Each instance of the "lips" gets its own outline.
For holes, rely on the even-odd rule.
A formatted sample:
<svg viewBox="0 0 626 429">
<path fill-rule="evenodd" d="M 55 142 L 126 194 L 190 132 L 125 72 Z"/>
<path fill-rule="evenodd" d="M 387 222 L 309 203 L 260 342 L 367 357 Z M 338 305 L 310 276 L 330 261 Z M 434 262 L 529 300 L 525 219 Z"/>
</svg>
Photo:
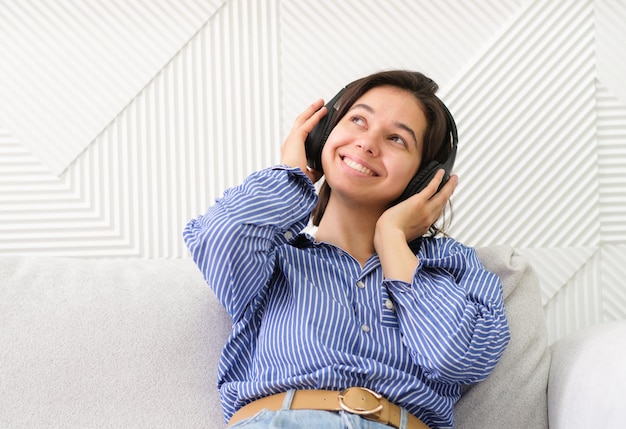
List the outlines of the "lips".
<svg viewBox="0 0 626 429">
<path fill-rule="evenodd" d="M 374 172 L 370 169 L 349 158 L 345 157 L 344 156 L 343 161 L 349 168 L 350 168 L 361 173 L 371 176 L 376 176 L 376 173 Z"/>
</svg>

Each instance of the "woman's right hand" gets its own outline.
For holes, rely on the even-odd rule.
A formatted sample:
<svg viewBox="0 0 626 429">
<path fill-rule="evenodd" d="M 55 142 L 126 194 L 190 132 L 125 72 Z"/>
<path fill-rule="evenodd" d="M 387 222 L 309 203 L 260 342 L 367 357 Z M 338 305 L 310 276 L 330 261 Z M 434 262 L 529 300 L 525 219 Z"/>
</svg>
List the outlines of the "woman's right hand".
<svg viewBox="0 0 626 429">
<path fill-rule="evenodd" d="M 315 183 L 322 177 L 323 173 L 311 169 L 307 167 L 307 163 L 305 145 L 305 141 L 308 135 L 324 116 L 327 112 L 323 99 L 318 99 L 296 118 L 290 132 L 286 138 L 281 148 L 281 164 L 291 167 L 298 167 Z"/>
</svg>

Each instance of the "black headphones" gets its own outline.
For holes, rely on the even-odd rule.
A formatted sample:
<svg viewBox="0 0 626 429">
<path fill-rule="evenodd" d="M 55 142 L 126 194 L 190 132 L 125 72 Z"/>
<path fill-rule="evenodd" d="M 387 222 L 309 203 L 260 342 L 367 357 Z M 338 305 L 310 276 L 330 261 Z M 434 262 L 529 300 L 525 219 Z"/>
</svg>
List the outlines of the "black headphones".
<svg viewBox="0 0 626 429">
<path fill-rule="evenodd" d="M 448 130 L 450 137 L 450 142 L 451 150 L 448 159 L 443 163 L 435 160 L 431 161 L 428 165 L 421 167 L 416 174 L 411 180 L 402 194 L 393 204 L 396 204 L 423 190 L 430 182 L 436 174 L 438 170 L 444 169 L 445 175 L 437 191 L 448 181 L 454 165 L 457 149 L 458 137 L 456 124 L 449 110 L 441 100 L 439 100 L 442 107 L 446 115 Z M 327 114 L 308 135 L 305 142 L 305 147 L 308 166 L 317 171 L 323 171 L 322 167 L 321 158 L 323 148 L 335 122 L 335 118 L 338 111 L 338 107 L 337 103 L 347 87 L 345 87 L 326 104 L 327 110 Z"/>
</svg>

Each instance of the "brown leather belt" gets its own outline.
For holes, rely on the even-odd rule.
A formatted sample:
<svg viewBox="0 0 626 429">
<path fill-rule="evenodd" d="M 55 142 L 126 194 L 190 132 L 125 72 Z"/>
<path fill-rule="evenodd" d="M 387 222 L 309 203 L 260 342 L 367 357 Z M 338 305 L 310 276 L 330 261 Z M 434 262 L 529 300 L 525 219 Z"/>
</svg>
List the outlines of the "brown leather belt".
<svg viewBox="0 0 626 429">
<path fill-rule="evenodd" d="M 362 416 L 364 418 L 399 428 L 401 416 L 401 408 L 385 399 L 379 394 L 368 389 L 359 387 L 352 387 L 340 392 L 325 390 L 300 390 L 295 392 L 290 409 L 295 410 L 305 410 L 344 411 Z M 286 393 L 281 393 L 259 399 L 240 408 L 232 417 L 229 422 L 229 426 L 253 416 L 264 409 L 276 411 L 282 408 Z M 407 412 L 407 429 L 429 429 L 427 425 L 411 414 Z"/>
</svg>

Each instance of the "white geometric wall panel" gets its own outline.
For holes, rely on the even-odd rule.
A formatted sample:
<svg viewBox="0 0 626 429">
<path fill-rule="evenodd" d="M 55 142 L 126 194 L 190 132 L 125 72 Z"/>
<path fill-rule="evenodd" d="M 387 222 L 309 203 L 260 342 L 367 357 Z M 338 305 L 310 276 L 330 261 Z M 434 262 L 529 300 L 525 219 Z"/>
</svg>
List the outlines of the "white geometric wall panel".
<svg viewBox="0 0 626 429">
<path fill-rule="evenodd" d="M 288 131 L 293 120 L 307 104 L 321 97 L 328 101 L 343 86 L 353 80 L 374 71 L 393 68 L 407 68 L 421 71 L 437 81 L 443 93 L 456 74 L 482 52 L 516 15 L 524 2 L 520 0 L 488 0 L 461 2 L 453 0 L 436 1 L 374 0 L 318 0 L 314 1 L 284 1 L 281 5 L 282 52 L 284 112 L 284 132 Z"/>
<path fill-rule="evenodd" d="M 564 283 L 556 294 L 552 296 L 545 306 L 548 324 L 549 342 L 551 343 L 574 331 L 597 323 L 618 320 L 626 318 L 626 289 L 623 284 L 626 274 L 626 245 L 607 245 L 601 247 L 589 260 Z M 546 257 L 546 265 L 551 262 L 555 265 L 559 265 L 564 262 L 562 259 Z"/>
<path fill-rule="evenodd" d="M 620 102 L 616 97 L 600 84 L 598 84 L 597 97 L 597 122 L 598 156 L 600 191 L 601 239 L 602 243 L 609 244 L 626 243 L 626 102 Z"/>
<path fill-rule="evenodd" d="M 598 69 L 599 78 L 603 85 L 610 89 L 611 93 L 621 100 L 622 104 L 626 104 L 626 87 L 624 84 L 624 77 L 626 74 L 626 61 L 623 55 L 626 44 L 626 29 L 624 25 L 626 21 L 626 3 L 622 0 L 593 0 L 596 17 L 596 42 Z M 618 53 L 622 54 L 621 58 L 615 58 Z"/>
<path fill-rule="evenodd" d="M 162 0 L 147 3 L 127 0 L 70 1 L 54 2 L 31 0 L 3 0 L 0 4 L 0 51 L 3 58 L 0 62 L 0 123 L 11 130 L 53 173 L 60 174 L 131 100 L 218 8 L 223 0 Z"/>
<path fill-rule="evenodd" d="M 557 295 L 563 286 L 581 270 L 598 251 L 598 247 L 578 248 L 516 248 L 517 252 L 527 258 L 533 267 L 541 283 L 541 296 L 543 305 L 545 305 Z"/>
<path fill-rule="evenodd" d="M 559 291 L 545 306 L 548 326 L 549 344 L 574 331 L 603 321 L 602 310 L 603 291 L 602 276 L 602 252 L 599 250 L 563 285 Z M 553 260 L 557 265 L 560 261 Z M 623 282 L 619 287 L 624 288 Z"/>
<path fill-rule="evenodd" d="M 545 1 L 530 3 L 475 62 L 466 67 L 446 96 L 459 123 L 460 142 L 457 170 L 460 178 L 459 189 L 455 194 L 455 219 L 453 234 L 471 244 L 500 242 L 519 247 L 583 247 L 599 245 L 600 222 L 599 218 L 595 100 L 595 79 L 593 7 L 589 2 L 564 2 Z"/>
<path fill-rule="evenodd" d="M 88 257 L 105 256 L 180 257 L 188 255 L 181 239 L 181 231 L 190 217 L 203 211 L 227 187 L 235 184 L 252 171 L 274 163 L 280 147 L 278 107 L 265 101 L 279 99 L 277 11 L 275 2 L 252 3 L 246 8 L 241 8 L 238 2 L 230 2 L 220 9 L 147 85 L 72 165 L 59 178 L 47 172 L 42 163 L 3 130 L 0 153 L 6 153 L 0 164 L 0 253 L 34 254 Z M 277 144 L 262 146 L 259 141 L 271 141 Z"/>
<path fill-rule="evenodd" d="M 624 288 L 624 280 L 626 276 L 626 246 L 622 245 L 609 245 L 602 248 L 602 272 L 601 270 L 602 282 L 603 312 L 604 321 L 620 320 L 625 318 L 626 300 L 626 288 Z"/>
<path fill-rule="evenodd" d="M 453 236 L 470 245 L 510 244 L 532 261 L 540 280 L 551 342 L 574 330 L 600 321 L 626 318 L 626 82 L 625 16 L 623 3 L 606 0 L 542 0 L 398 1 L 355 0 L 333 1 L 257 0 L 113 2 L 21 2 L 0 0 L 0 139 L 0 254 L 58 255 L 80 257 L 188 257 L 180 235 L 187 220 L 205 211 L 225 189 L 240 182 L 250 172 L 279 162 L 280 146 L 296 115 L 316 98 L 328 98 L 349 81 L 375 70 L 401 67 L 420 70 L 434 78 L 457 121 L 460 138 L 456 169 L 461 183 L 454 197 Z M 75 85 L 60 70 L 80 75 Z M 119 31 L 98 31 L 97 21 Z M 34 63 L 58 66 L 49 69 L 23 66 Z M 84 16 L 91 10 L 106 12 L 103 16 Z M 165 27 L 161 34 L 153 35 L 156 23 Z M 47 110 L 29 109 L 38 100 Z M 15 84 L 7 90 L 7 72 Z M 127 55 L 140 49 L 139 59 Z M 73 39 L 78 34 L 91 45 Z"/>
</svg>

